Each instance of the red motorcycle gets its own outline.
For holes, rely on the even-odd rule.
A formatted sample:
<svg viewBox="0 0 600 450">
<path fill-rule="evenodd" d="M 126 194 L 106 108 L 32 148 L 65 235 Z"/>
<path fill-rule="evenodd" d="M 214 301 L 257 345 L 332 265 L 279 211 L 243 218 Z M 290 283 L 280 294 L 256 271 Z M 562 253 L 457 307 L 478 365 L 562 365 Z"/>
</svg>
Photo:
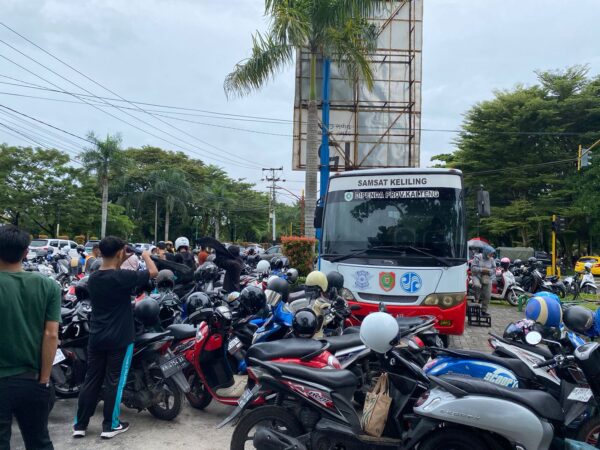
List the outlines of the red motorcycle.
<svg viewBox="0 0 600 450">
<path fill-rule="evenodd" d="M 194 408 L 203 409 L 209 405 L 213 398 L 221 403 L 236 406 L 247 384 L 248 376 L 235 373 L 232 367 L 240 368 L 240 358 L 252 358 L 265 361 L 290 363 L 315 368 L 342 368 L 335 356 L 328 351 L 329 343 L 307 339 L 289 339 L 252 345 L 245 353 L 242 341 L 236 334 L 236 330 L 232 325 L 232 312 L 226 305 L 213 308 L 203 308 L 201 313 L 206 315 L 197 330 L 195 337 L 185 339 L 189 326 L 185 325 L 173 325 L 168 327 L 176 341 L 173 350 L 175 354 L 184 356 L 192 365 L 186 369 L 186 376 L 191 389 L 186 395 L 189 402 Z M 265 404 L 265 395 L 260 395 L 253 401 L 253 405 Z M 247 332 L 240 329 L 240 333 Z M 181 327 L 181 333 L 177 332 Z"/>
</svg>

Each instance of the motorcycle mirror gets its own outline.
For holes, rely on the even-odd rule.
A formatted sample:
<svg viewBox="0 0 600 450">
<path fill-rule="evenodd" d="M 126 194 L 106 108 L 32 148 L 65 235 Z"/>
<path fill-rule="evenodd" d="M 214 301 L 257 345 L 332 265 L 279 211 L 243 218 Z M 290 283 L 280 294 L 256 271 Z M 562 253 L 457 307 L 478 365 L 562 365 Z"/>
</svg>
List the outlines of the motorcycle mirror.
<svg viewBox="0 0 600 450">
<path fill-rule="evenodd" d="M 542 340 L 542 336 L 539 332 L 535 331 L 530 331 L 525 337 L 526 342 L 530 345 L 538 345 Z"/>
</svg>

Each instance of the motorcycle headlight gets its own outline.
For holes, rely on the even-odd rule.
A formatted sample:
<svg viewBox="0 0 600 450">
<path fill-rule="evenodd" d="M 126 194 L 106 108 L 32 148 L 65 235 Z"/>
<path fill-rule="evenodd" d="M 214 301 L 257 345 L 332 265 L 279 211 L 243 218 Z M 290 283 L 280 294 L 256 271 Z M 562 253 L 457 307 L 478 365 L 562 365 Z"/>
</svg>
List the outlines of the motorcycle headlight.
<svg viewBox="0 0 600 450">
<path fill-rule="evenodd" d="M 339 295 L 347 301 L 354 301 L 356 300 L 354 296 L 350 290 L 346 288 L 342 288 Z"/>
<path fill-rule="evenodd" d="M 464 301 L 466 295 L 464 291 L 459 293 L 436 293 L 428 295 L 422 303 L 425 306 L 436 306 L 442 309 L 447 309 L 458 305 Z"/>
</svg>

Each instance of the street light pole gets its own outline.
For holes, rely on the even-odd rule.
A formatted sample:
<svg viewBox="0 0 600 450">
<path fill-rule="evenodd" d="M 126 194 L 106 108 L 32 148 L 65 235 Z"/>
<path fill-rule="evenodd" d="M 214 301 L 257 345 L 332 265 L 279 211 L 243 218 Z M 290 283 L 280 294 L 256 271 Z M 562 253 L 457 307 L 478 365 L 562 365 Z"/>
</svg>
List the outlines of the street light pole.
<svg viewBox="0 0 600 450">
<path fill-rule="evenodd" d="M 281 181 L 286 181 L 276 176 L 276 172 L 283 170 L 283 166 L 279 168 L 262 168 L 263 174 L 265 171 L 270 172 L 270 175 L 265 176 L 263 180 L 271 183 L 270 189 L 271 191 L 270 214 L 272 221 L 272 240 L 274 246 L 276 242 L 276 215 L 275 211 L 276 203 L 276 182 Z"/>
</svg>

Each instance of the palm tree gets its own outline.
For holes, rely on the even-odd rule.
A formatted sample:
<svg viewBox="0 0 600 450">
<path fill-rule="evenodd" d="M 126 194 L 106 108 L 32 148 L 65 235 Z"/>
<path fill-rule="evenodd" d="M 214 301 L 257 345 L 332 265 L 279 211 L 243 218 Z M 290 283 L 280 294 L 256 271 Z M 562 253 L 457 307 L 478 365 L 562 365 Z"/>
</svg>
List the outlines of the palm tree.
<svg viewBox="0 0 600 450">
<path fill-rule="evenodd" d="M 380 3 L 376 0 L 265 0 L 265 13 L 271 18 L 269 30 L 264 34 L 257 32 L 252 39 L 252 54 L 249 58 L 237 64 L 225 80 L 224 87 L 226 93 L 244 95 L 263 86 L 268 79 L 292 62 L 295 50 L 308 49 L 311 55 L 310 70 L 310 84 L 307 124 L 306 174 L 305 181 L 305 235 L 314 236 L 313 219 L 317 196 L 318 151 L 320 134 L 318 120 L 316 77 L 317 59 L 331 58 L 342 68 L 349 80 L 356 80 L 360 76 L 370 90 L 373 85 L 373 75 L 367 55 L 375 50 L 377 34 L 376 27 L 365 20 L 372 15 Z"/>
<path fill-rule="evenodd" d="M 191 197 L 190 193 L 191 185 L 186 179 L 185 173 L 178 169 L 172 168 L 154 172 L 149 175 L 153 179 L 152 194 L 155 198 L 162 198 L 164 202 L 165 212 L 165 241 L 169 240 L 170 221 L 172 213 L 178 208 L 185 213 L 186 209 L 186 203 Z M 156 215 L 158 210 L 158 204 L 155 199 L 155 209 Z"/>
<path fill-rule="evenodd" d="M 105 238 L 108 213 L 108 190 L 110 181 L 122 173 L 125 161 L 121 147 L 122 138 L 119 134 L 109 135 L 103 141 L 97 138 L 93 132 L 89 132 L 87 136 L 88 141 L 94 142 L 95 148 L 86 150 L 80 154 L 80 158 L 88 173 L 95 173 L 102 192 L 101 213 L 101 238 Z"/>
<path fill-rule="evenodd" d="M 215 221 L 214 236 L 218 240 L 220 236 L 220 226 L 224 215 L 230 206 L 234 203 L 235 195 L 232 191 L 230 186 L 221 181 L 213 181 L 210 185 L 205 188 L 205 203 L 212 211 L 212 215 Z"/>
</svg>

